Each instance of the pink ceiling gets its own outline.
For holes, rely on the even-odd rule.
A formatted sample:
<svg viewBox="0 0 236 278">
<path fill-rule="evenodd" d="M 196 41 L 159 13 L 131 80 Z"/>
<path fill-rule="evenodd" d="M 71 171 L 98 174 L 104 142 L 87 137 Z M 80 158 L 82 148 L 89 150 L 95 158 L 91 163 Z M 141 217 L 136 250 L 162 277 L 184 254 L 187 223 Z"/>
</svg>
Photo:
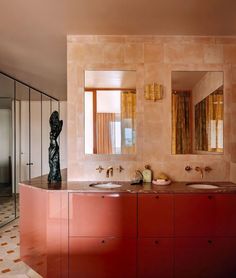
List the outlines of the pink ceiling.
<svg viewBox="0 0 236 278">
<path fill-rule="evenodd" d="M 66 98 L 66 34 L 119 34 L 136 35 L 140 34 L 171 35 L 236 35 L 236 0 L 225 1 L 219 0 L 126 0 L 19 0 L 15 1 L 1 0 L 0 5 L 0 70 L 7 72 L 55 96 Z"/>
</svg>

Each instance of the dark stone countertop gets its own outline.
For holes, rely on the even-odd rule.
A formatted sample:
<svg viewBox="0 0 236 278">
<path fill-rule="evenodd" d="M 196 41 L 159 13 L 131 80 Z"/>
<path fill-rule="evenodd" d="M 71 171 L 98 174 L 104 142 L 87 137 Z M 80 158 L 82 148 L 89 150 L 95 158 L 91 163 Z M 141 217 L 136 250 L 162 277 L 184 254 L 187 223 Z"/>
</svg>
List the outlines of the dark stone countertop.
<svg viewBox="0 0 236 278">
<path fill-rule="evenodd" d="M 98 193 L 120 193 L 124 192 L 133 193 L 155 193 L 159 194 L 164 193 L 168 194 L 194 193 L 192 194 L 199 193 L 236 193 L 236 184 L 229 182 L 192 182 L 191 181 L 185 182 L 173 182 L 169 185 L 159 186 L 161 185 L 155 185 L 151 183 L 144 183 L 141 185 L 131 185 L 130 182 L 116 181 L 111 181 L 114 183 L 118 183 L 122 185 L 122 187 L 113 189 L 100 189 L 89 186 L 94 183 L 101 183 L 101 181 L 66 181 L 66 170 L 62 170 L 62 182 L 58 184 L 49 184 L 47 181 L 47 175 L 35 178 L 31 180 L 19 183 L 22 185 L 29 186 L 40 189 L 52 191 L 53 190 L 58 190 L 71 192 Z M 202 183 L 218 185 L 220 187 L 212 189 L 195 189 L 185 185 L 189 183 Z M 106 183 L 110 181 L 104 181 Z"/>
</svg>

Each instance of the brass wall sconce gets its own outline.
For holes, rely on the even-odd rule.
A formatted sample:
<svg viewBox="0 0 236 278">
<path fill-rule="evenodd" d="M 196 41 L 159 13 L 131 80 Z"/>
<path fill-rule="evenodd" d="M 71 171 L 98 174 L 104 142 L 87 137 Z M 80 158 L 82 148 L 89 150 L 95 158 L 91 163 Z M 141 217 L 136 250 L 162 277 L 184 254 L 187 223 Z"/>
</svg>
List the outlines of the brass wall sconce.
<svg viewBox="0 0 236 278">
<path fill-rule="evenodd" d="M 150 100 L 155 101 L 159 100 L 163 98 L 163 86 L 160 84 L 155 83 L 151 84 L 147 84 L 145 87 L 145 91 L 144 96 L 146 100 Z"/>
</svg>

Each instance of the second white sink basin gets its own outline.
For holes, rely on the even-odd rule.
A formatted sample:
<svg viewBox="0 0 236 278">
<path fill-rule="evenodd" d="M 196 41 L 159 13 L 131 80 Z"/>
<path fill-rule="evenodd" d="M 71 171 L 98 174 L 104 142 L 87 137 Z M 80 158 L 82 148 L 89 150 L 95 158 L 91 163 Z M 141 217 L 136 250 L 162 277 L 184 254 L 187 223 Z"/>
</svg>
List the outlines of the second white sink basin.
<svg viewBox="0 0 236 278">
<path fill-rule="evenodd" d="M 92 184 L 89 186 L 96 188 L 107 189 L 120 188 L 122 185 L 114 183 L 108 182 L 110 183 L 102 183 Z"/>
<path fill-rule="evenodd" d="M 199 189 L 215 189 L 219 187 L 220 186 L 209 184 L 201 184 L 195 183 L 197 184 L 189 184 L 188 186 L 192 188 Z"/>
</svg>

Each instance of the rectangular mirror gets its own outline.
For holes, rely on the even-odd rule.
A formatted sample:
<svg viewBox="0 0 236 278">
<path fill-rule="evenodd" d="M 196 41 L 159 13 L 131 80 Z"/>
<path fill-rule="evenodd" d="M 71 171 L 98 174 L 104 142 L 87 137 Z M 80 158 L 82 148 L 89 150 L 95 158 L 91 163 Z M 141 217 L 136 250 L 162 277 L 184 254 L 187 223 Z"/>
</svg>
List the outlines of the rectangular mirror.
<svg viewBox="0 0 236 278">
<path fill-rule="evenodd" d="M 136 146 L 136 72 L 130 70 L 124 71 L 104 70 L 106 71 L 94 70 L 86 70 L 85 73 L 84 108 L 85 114 L 85 154 L 134 154 Z"/>
<path fill-rule="evenodd" d="M 223 153 L 223 142 L 224 110 L 223 76 L 223 72 L 210 71 L 174 71 L 172 74 L 172 154 L 194 154 Z"/>
</svg>

